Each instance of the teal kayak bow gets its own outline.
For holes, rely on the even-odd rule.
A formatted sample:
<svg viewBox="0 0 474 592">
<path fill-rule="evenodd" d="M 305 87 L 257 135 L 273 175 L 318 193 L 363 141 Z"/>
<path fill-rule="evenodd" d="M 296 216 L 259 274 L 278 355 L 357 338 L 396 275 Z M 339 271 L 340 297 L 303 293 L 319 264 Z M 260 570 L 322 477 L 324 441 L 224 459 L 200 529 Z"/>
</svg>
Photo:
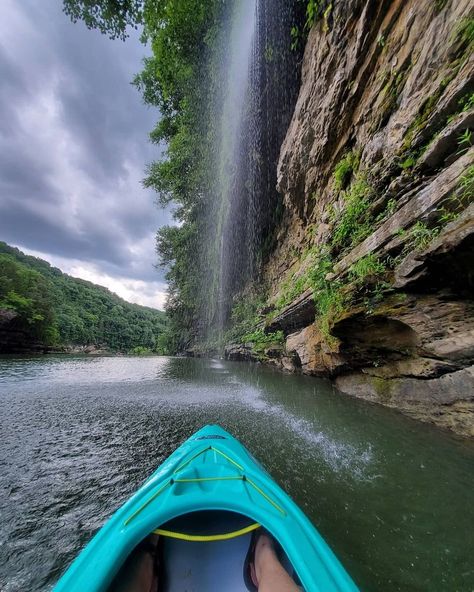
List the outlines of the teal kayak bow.
<svg viewBox="0 0 474 592">
<path fill-rule="evenodd" d="M 206 426 L 181 445 L 151 476 L 137 492 L 109 519 L 71 565 L 56 585 L 55 592 L 106 592 L 132 551 L 151 533 L 175 541 L 174 553 L 185 553 L 188 545 L 208 544 L 228 555 L 231 551 L 231 539 L 249 537 L 252 531 L 262 526 L 278 541 L 293 569 L 295 580 L 308 592 L 357 592 L 356 586 L 324 540 L 301 510 L 239 442 L 219 426 Z M 207 516 L 205 524 L 211 525 L 210 515 L 241 517 L 240 521 L 219 521 L 227 526 L 223 533 L 214 526 L 197 530 L 193 516 Z M 179 589 L 168 583 L 167 590 Z M 207 592 L 205 587 L 195 588 Z M 189 556 L 196 556 L 195 549 Z M 239 557 L 240 566 L 244 558 Z"/>
</svg>

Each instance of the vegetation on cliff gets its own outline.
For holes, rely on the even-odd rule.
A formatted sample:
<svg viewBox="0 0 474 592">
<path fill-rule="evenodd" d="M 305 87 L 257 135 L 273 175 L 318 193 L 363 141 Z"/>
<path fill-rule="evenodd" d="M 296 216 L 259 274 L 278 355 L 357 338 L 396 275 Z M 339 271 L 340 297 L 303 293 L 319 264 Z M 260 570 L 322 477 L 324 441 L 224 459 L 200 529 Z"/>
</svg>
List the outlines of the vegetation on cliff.
<svg viewBox="0 0 474 592">
<path fill-rule="evenodd" d="M 0 331 L 5 344 L 2 349 L 7 351 L 11 345 L 15 349 L 28 349 L 28 344 L 56 346 L 75 344 L 101 346 L 113 350 L 141 352 L 145 350 L 164 353 L 164 339 L 166 328 L 166 315 L 160 311 L 126 302 L 105 288 L 67 275 L 40 259 L 26 255 L 17 249 L 0 242 Z"/>
</svg>

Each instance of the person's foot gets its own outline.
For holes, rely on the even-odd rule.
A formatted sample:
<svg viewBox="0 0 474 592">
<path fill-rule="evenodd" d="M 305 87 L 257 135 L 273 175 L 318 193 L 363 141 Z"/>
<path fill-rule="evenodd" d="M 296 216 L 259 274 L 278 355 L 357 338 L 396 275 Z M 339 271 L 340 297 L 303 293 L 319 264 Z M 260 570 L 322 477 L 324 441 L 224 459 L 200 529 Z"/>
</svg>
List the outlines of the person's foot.
<svg viewBox="0 0 474 592">
<path fill-rule="evenodd" d="M 250 571 L 252 580 L 255 586 L 258 587 L 262 577 L 262 573 L 270 568 L 271 569 L 275 564 L 280 565 L 275 549 L 273 539 L 264 531 L 262 531 L 257 540 L 255 545 L 254 560 L 250 565 Z"/>
</svg>

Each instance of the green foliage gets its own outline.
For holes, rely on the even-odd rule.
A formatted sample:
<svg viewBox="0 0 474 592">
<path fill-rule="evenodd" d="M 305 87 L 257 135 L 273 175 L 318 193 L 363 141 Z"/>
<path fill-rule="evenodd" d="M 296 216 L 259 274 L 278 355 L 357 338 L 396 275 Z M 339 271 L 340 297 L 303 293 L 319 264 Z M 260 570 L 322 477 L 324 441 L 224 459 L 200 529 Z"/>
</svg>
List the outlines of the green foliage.
<svg viewBox="0 0 474 592">
<path fill-rule="evenodd" d="M 472 200 L 474 187 L 474 165 L 471 165 L 466 171 L 461 178 L 459 187 L 460 195 L 460 199 Z"/>
<path fill-rule="evenodd" d="M 416 158 L 413 154 L 409 154 L 400 164 L 400 168 L 403 170 L 409 169 L 413 167 L 414 166 L 416 162 Z"/>
<path fill-rule="evenodd" d="M 434 0 L 434 4 L 437 11 L 440 12 L 446 5 L 448 0 Z"/>
<path fill-rule="evenodd" d="M 274 61 L 275 57 L 275 53 L 274 48 L 270 45 L 266 45 L 264 53 L 264 58 L 268 64 Z"/>
<path fill-rule="evenodd" d="M 98 286 L 86 281 L 70 277 L 41 259 L 24 255 L 21 251 L 0 242 L 0 308 L 13 310 L 20 316 L 18 321 L 23 329 L 27 328 L 28 338 L 50 345 L 69 344 L 87 345 L 85 344 L 104 345 L 113 350 L 129 351 L 135 348 L 144 348 L 156 352 L 159 344 L 157 338 L 164 332 L 166 325 L 166 317 L 163 312 L 126 302 L 105 288 Z"/>
<path fill-rule="evenodd" d="M 258 328 L 246 334 L 242 337 L 242 342 L 252 344 L 253 351 L 257 353 L 263 353 L 268 347 L 278 345 L 283 345 L 285 341 L 285 337 L 283 331 L 279 331 L 267 333 L 266 334 L 263 328 Z"/>
<path fill-rule="evenodd" d="M 149 355 L 154 353 L 151 349 L 143 346 L 136 346 L 131 349 L 128 353 L 134 355 Z"/>
<path fill-rule="evenodd" d="M 396 211 L 398 206 L 397 201 L 396 199 L 392 198 L 387 202 L 384 212 L 384 218 L 387 218 L 393 215 Z"/>
<path fill-rule="evenodd" d="M 327 0 L 299 0 L 306 2 L 305 24 L 304 26 L 305 32 L 308 32 L 321 16 L 323 20 L 323 31 L 329 31 L 329 19 L 334 3 Z"/>
<path fill-rule="evenodd" d="M 461 213 L 450 210 L 447 208 L 440 208 L 439 213 L 439 221 L 442 226 L 446 225 L 454 221 L 458 218 L 460 214 Z"/>
<path fill-rule="evenodd" d="M 452 122 L 461 113 L 467 112 L 474 108 L 474 92 L 466 93 L 458 102 L 458 108 L 455 113 L 451 114 L 447 119 L 446 123 L 448 124 Z"/>
<path fill-rule="evenodd" d="M 462 112 L 466 112 L 474 108 L 474 92 L 467 94 L 459 100 L 459 106 Z"/>
<path fill-rule="evenodd" d="M 17 315 L 13 323 L 15 329 L 24 333 L 27 340 L 53 346 L 58 340 L 58 330 L 51 302 L 49 296 L 49 287 L 48 283 L 39 272 L 29 268 L 7 252 L 0 251 L 0 310 L 11 311 Z"/>
<path fill-rule="evenodd" d="M 409 237 L 408 244 L 406 248 L 410 250 L 414 248 L 419 249 L 424 249 L 438 236 L 439 232 L 439 228 L 428 228 L 426 224 L 420 221 L 419 221 L 409 230 Z"/>
<path fill-rule="evenodd" d="M 275 303 L 275 309 L 272 315 L 278 314 L 306 290 L 311 287 L 314 289 L 313 280 L 322 259 L 320 250 L 315 247 L 309 247 L 300 255 L 301 265 L 301 270 L 293 274 L 284 281 L 280 289 L 278 298 Z"/>
<path fill-rule="evenodd" d="M 382 275 L 386 272 L 386 267 L 384 263 L 380 261 L 376 255 L 372 253 L 370 253 L 353 264 L 349 271 L 349 276 L 357 285 L 365 284 L 368 280 L 372 280 Z"/>
<path fill-rule="evenodd" d="M 460 20 L 455 29 L 453 35 L 453 39 L 459 43 L 463 44 L 467 49 L 471 49 L 474 45 L 474 18 L 470 17 L 467 17 Z"/>
<path fill-rule="evenodd" d="M 70 17 L 74 23 L 82 19 L 89 29 L 95 28 L 106 34 L 112 39 L 118 38 L 123 40 L 128 36 L 126 30 L 128 26 L 135 28 L 142 20 L 143 0 L 63 0 L 63 9 L 66 15 Z"/>
<path fill-rule="evenodd" d="M 359 173 L 348 189 L 343 195 L 345 204 L 341 214 L 339 216 L 332 234 L 332 246 L 339 249 L 351 246 L 365 239 L 371 232 L 374 224 L 370 210 L 371 199 L 373 192 L 364 175 Z"/>
<path fill-rule="evenodd" d="M 464 113 L 469 111 L 474 108 L 474 92 L 470 92 L 461 97 L 458 102 L 458 107 L 456 111 L 447 117 L 446 124 L 448 124 L 455 120 L 460 113 Z"/>
<path fill-rule="evenodd" d="M 326 276 L 333 270 L 333 262 L 327 247 L 323 247 L 313 251 L 313 262 L 308 274 L 308 281 L 314 292 L 325 289 L 327 286 Z"/>
<path fill-rule="evenodd" d="M 322 15 L 323 21 L 323 31 L 327 32 L 328 30 L 329 32 L 329 18 L 332 11 L 333 6 L 333 2 L 329 2 Z"/>
<path fill-rule="evenodd" d="M 333 282 L 317 292 L 314 297 L 316 308 L 316 320 L 320 331 L 326 342 L 330 345 L 334 345 L 337 340 L 331 333 L 334 323 L 344 312 L 348 305 L 347 298 L 340 283 Z"/>
<path fill-rule="evenodd" d="M 304 292 L 309 286 L 309 281 L 306 274 L 302 274 L 300 275 L 293 275 L 284 282 L 281 287 L 279 296 L 275 303 L 275 313 L 279 313 L 294 300 Z"/>
<path fill-rule="evenodd" d="M 353 174 L 358 170 L 360 159 L 360 152 L 351 151 L 346 154 L 338 163 L 335 167 L 333 175 L 335 188 L 339 190 L 345 189 L 349 183 Z"/>
<path fill-rule="evenodd" d="M 290 47 L 292 51 L 296 51 L 299 47 L 302 42 L 303 35 L 300 29 L 297 25 L 293 25 L 290 31 L 291 39 L 291 43 Z"/>
<path fill-rule="evenodd" d="M 459 135 L 458 140 L 458 145 L 460 149 L 458 152 L 460 154 L 466 152 L 473 144 L 473 135 L 471 130 L 467 128 L 464 132 Z"/>
<path fill-rule="evenodd" d="M 308 30 L 312 27 L 320 13 L 322 1 L 320 0 L 308 0 L 306 7 L 306 20 L 305 26 Z"/>
<path fill-rule="evenodd" d="M 262 321 L 261 315 L 261 311 L 265 304 L 266 300 L 264 293 L 252 292 L 248 292 L 238 296 L 234 301 L 231 314 L 231 327 L 225 337 L 227 341 L 231 341 L 242 342 L 247 340 L 246 336 L 252 333 L 257 325 Z"/>
<path fill-rule="evenodd" d="M 313 298 L 316 310 L 316 321 L 323 337 L 327 343 L 331 345 L 335 342 L 335 338 L 331 334 L 331 330 L 335 320 L 344 312 L 347 303 L 347 299 L 344 293 L 342 283 L 335 281 L 328 281 L 327 277 L 333 268 L 333 262 L 327 247 L 323 247 L 314 253 L 314 262 L 308 277 L 311 286 L 313 290 Z"/>
</svg>

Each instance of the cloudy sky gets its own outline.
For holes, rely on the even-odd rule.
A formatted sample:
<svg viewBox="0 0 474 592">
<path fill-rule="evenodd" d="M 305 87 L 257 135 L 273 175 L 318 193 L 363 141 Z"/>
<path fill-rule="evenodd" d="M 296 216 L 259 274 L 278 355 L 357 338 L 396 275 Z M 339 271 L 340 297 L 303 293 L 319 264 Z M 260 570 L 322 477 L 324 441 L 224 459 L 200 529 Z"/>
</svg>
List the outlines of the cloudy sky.
<svg viewBox="0 0 474 592">
<path fill-rule="evenodd" d="M 171 215 L 156 207 L 154 194 L 140 185 L 146 163 L 159 157 L 159 149 L 148 142 L 148 134 L 156 122 L 158 112 L 144 106 L 137 90 L 130 84 L 146 52 L 135 33 L 125 42 L 111 40 L 95 31 L 90 31 L 81 23 L 72 24 L 62 12 L 62 0 L 2 0 L 2 17 L 0 21 L 0 239 L 47 260 L 67 273 L 106 286 L 127 300 L 162 308 L 165 293 L 164 272 L 155 270 L 154 236 L 158 227 L 171 221 Z"/>
</svg>

